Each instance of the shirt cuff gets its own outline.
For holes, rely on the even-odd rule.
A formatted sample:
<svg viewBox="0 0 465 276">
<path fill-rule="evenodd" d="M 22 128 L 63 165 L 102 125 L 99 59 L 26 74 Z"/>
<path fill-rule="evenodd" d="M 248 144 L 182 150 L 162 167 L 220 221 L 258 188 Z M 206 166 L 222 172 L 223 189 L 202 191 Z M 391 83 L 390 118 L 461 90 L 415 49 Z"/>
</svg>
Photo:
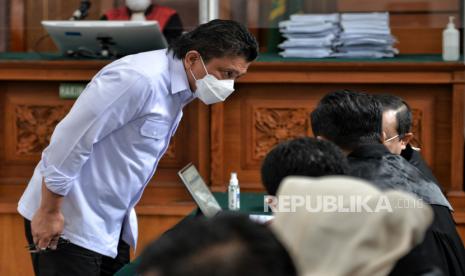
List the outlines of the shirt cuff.
<svg viewBox="0 0 465 276">
<path fill-rule="evenodd" d="M 43 161 L 41 163 L 40 170 L 41 174 L 44 178 L 45 184 L 48 189 L 52 192 L 59 195 L 64 196 L 68 194 L 71 189 L 74 178 L 68 176 L 58 170 L 55 166 L 51 165 L 52 166 L 46 166 Z"/>
</svg>

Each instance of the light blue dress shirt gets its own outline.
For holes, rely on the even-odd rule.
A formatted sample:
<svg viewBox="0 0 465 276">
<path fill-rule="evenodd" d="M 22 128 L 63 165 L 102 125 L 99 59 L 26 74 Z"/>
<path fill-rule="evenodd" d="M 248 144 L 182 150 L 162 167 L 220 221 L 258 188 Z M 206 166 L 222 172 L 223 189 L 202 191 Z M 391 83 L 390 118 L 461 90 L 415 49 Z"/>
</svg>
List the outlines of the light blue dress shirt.
<svg viewBox="0 0 465 276">
<path fill-rule="evenodd" d="M 158 162 L 165 152 L 182 116 L 182 108 L 195 98 L 190 88 L 183 63 L 165 50 L 158 50 L 125 57 L 106 66 L 94 77 L 77 100 L 69 113 L 57 126 L 27 187 L 18 204 L 18 212 L 30 221 L 40 205 L 42 176 L 49 190 L 64 197 L 61 209 L 65 219 L 63 236 L 75 244 L 107 256 L 115 257 L 121 231 L 123 228 L 123 240 L 135 248 L 137 237 L 137 220 L 134 207 L 141 197 L 144 189 L 156 170 Z"/>
</svg>

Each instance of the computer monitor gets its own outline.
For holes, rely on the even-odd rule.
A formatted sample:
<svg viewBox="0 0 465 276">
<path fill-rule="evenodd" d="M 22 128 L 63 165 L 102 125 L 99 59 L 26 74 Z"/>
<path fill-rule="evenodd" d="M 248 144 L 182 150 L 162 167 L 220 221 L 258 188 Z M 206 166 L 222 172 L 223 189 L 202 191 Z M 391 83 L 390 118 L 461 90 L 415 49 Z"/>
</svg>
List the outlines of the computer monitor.
<svg viewBox="0 0 465 276">
<path fill-rule="evenodd" d="M 42 21 L 42 24 L 64 56 L 73 53 L 84 52 L 93 53 L 96 55 L 105 55 L 102 50 L 107 51 L 112 56 L 120 56 L 153 50 L 161 49 L 167 47 L 167 42 L 160 29 L 157 21 Z"/>
</svg>

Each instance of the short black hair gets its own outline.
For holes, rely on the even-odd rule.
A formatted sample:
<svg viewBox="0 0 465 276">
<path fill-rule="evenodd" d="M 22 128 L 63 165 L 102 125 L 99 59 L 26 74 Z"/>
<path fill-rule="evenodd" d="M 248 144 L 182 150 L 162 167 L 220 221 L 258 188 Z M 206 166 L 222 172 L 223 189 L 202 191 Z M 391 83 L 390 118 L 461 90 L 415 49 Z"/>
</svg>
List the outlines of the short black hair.
<svg viewBox="0 0 465 276">
<path fill-rule="evenodd" d="M 198 51 L 201 55 L 204 61 L 207 62 L 213 58 L 219 58 L 228 56 L 235 57 L 243 57 L 247 62 L 251 62 L 257 58 L 258 54 L 258 44 L 254 36 L 250 33 L 246 27 L 239 23 L 231 20 L 223 20 L 217 19 L 201 25 L 189 32 L 182 35 L 170 44 L 168 50 L 172 52 L 174 56 L 180 59 L 184 58 L 187 53 L 192 50 Z"/>
<path fill-rule="evenodd" d="M 412 113 L 409 105 L 400 97 L 388 94 L 381 94 L 375 96 L 381 104 L 383 108 L 383 112 L 390 110 L 396 111 L 396 116 L 397 124 L 396 129 L 398 134 L 400 138 L 402 138 L 411 131 L 412 123 Z"/>
<path fill-rule="evenodd" d="M 235 214 L 224 212 L 213 218 L 198 217 L 189 219 L 178 226 L 162 235 L 159 239 L 152 243 L 143 251 L 138 269 L 139 273 L 155 272 L 159 275 L 166 276 L 179 276 L 183 275 L 198 276 L 208 275 L 213 276 L 241 276 L 245 275 L 268 276 L 297 275 L 295 266 L 290 256 L 285 248 L 278 240 L 267 226 L 253 222 L 245 215 Z"/>
<path fill-rule="evenodd" d="M 268 194 L 275 196 L 281 182 L 285 177 L 293 175 L 300 176 L 309 176 L 316 177 L 328 175 L 345 175 L 348 171 L 348 166 L 347 159 L 339 148 L 331 142 L 308 137 L 304 137 L 287 141 L 279 144 L 270 151 L 265 158 L 262 164 L 261 171 L 262 182 L 266 189 Z"/>
<path fill-rule="evenodd" d="M 361 145 L 366 144 L 381 143 L 382 125 L 382 108 L 381 104 L 374 96 L 364 93 L 347 90 L 332 92 L 323 97 L 315 109 L 311 114 L 311 122 L 314 135 L 324 137 L 330 140 L 342 148 L 348 150 L 352 150 Z"/>
</svg>

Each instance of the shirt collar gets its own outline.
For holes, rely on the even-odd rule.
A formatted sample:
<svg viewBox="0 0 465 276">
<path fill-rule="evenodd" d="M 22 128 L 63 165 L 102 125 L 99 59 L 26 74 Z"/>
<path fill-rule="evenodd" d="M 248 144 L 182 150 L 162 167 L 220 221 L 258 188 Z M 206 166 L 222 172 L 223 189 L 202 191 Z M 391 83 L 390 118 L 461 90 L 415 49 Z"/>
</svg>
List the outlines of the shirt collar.
<svg viewBox="0 0 465 276">
<path fill-rule="evenodd" d="M 169 66 L 171 82 L 171 93 L 174 94 L 184 91 L 188 91 L 192 93 L 190 89 L 188 80 L 187 76 L 182 60 L 178 59 L 179 58 L 173 57 L 173 52 L 167 52 L 169 62 Z"/>
</svg>

